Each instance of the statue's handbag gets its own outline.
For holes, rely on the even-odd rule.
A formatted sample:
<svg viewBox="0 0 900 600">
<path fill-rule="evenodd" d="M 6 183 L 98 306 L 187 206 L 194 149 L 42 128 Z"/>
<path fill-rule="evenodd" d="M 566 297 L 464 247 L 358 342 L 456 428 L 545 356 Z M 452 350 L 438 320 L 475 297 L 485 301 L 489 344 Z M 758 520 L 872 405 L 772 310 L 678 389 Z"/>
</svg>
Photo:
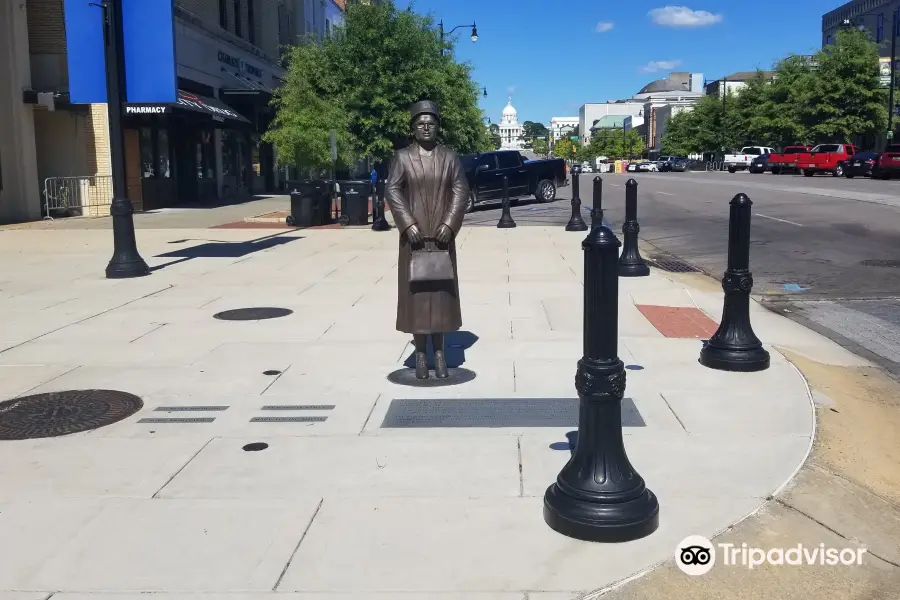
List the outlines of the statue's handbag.
<svg viewBox="0 0 900 600">
<path fill-rule="evenodd" d="M 454 280 L 454 272 L 449 250 L 443 250 L 431 247 L 431 244 L 425 244 L 424 248 L 412 250 L 409 269 L 409 282 L 414 283 Z"/>
</svg>

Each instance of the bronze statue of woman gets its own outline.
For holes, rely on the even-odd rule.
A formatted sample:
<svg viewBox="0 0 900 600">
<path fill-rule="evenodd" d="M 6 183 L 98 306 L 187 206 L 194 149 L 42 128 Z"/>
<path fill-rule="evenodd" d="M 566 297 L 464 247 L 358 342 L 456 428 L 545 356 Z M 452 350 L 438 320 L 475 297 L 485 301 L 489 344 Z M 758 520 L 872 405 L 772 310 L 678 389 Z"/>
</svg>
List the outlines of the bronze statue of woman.
<svg viewBox="0 0 900 600">
<path fill-rule="evenodd" d="M 459 293 L 455 239 L 461 228 L 469 195 L 469 188 L 460 159 L 455 152 L 437 143 L 440 124 L 439 109 L 434 102 L 426 100 L 412 104 L 409 117 L 415 139 L 409 146 L 396 152 L 393 158 L 386 184 L 385 196 L 400 234 L 399 241 L 397 330 L 413 334 L 415 347 L 415 369 L 417 379 L 428 379 L 429 373 L 426 355 L 428 335 L 431 335 L 434 352 L 434 369 L 436 378 L 448 378 L 448 370 L 444 349 L 444 333 L 459 330 L 462 324 Z M 410 268 L 414 251 L 423 249 L 448 251 L 452 265 L 452 278 L 434 281 L 410 281 Z"/>
</svg>

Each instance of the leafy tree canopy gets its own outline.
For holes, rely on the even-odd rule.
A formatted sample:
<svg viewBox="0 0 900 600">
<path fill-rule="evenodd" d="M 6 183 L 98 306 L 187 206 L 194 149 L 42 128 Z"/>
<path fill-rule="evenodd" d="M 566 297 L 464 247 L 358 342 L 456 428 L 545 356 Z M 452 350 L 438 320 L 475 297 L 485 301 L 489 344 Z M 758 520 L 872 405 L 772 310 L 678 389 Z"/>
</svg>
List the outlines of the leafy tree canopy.
<svg viewBox="0 0 900 600">
<path fill-rule="evenodd" d="M 542 123 L 530 121 L 525 121 L 523 124 L 523 137 L 529 139 L 540 137 L 547 137 L 549 134 L 549 130 Z"/>
<path fill-rule="evenodd" d="M 340 165 L 350 165 L 358 156 L 384 161 L 397 149 L 406 145 L 411 138 L 408 107 L 420 99 L 431 99 L 440 106 L 442 120 L 441 141 L 462 154 L 490 149 L 491 140 L 478 105 L 478 89 L 471 78 L 471 65 L 454 62 L 452 48 L 442 56 L 439 30 L 432 19 L 408 10 L 399 10 L 391 0 L 376 5 L 353 2 L 348 4 L 342 26 L 334 29 L 332 36 L 320 42 L 311 39 L 289 50 L 286 81 L 277 91 L 273 102 L 277 114 L 265 138 L 277 147 L 280 162 L 315 168 L 324 168 L 330 165 L 329 131 L 336 131 Z"/>
<path fill-rule="evenodd" d="M 753 144 L 763 144 L 780 148 L 788 145 L 871 140 L 887 127 L 887 90 L 879 87 L 878 47 L 866 32 L 848 28 L 838 33 L 834 44 L 827 46 L 811 57 L 789 56 L 774 66 L 774 80 L 765 80 L 760 72 L 736 94 L 728 94 L 723 104 L 722 97 L 705 96 L 688 112 L 682 112 L 668 121 L 662 143 L 662 153 L 683 155 L 734 149 Z"/>
</svg>

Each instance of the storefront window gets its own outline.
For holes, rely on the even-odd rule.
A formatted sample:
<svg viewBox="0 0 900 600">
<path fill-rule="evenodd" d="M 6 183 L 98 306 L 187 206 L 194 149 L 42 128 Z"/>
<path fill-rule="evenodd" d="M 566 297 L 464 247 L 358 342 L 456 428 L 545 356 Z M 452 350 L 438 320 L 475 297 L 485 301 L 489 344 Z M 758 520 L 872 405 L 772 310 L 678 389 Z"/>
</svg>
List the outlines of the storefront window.
<svg viewBox="0 0 900 600">
<path fill-rule="evenodd" d="M 238 173 L 238 159 L 237 138 L 234 132 L 223 130 L 221 135 L 222 153 L 222 167 L 224 176 L 236 176 Z"/>
<path fill-rule="evenodd" d="M 155 167 L 152 130 L 148 127 L 141 127 L 139 136 L 140 145 L 141 176 L 144 178 L 150 178 L 155 177 Z"/>
<path fill-rule="evenodd" d="M 203 179 L 215 179 L 215 156 L 213 142 L 214 137 L 212 131 L 201 131 L 199 134 L 199 140 L 196 145 L 196 151 L 197 153 L 196 162 L 198 169 L 198 178 Z"/>
<path fill-rule="evenodd" d="M 162 178 L 171 178 L 170 148 L 168 132 L 166 129 L 158 129 L 158 136 L 157 144 L 158 156 L 158 176 Z"/>
</svg>

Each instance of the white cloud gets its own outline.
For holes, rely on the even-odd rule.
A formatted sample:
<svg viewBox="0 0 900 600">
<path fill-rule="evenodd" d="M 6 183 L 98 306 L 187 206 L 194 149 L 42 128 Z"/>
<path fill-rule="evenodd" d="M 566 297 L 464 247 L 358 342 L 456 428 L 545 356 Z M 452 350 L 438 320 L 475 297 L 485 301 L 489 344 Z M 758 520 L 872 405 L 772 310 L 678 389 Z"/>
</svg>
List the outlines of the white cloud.
<svg viewBox="0 0 900 600">
<path fill-rule="evenodd" d="M 614 26 L 614 22 L 608 22 L 602 21 L 597 24 L 596 29 L 597 32 L 601 33 L 610 31 Z"/>
<path fill-rule="evenodd" d="M 723 14 L 715 14 L 708 11 L 698 10 L 693 10 L 685 6 L 665 6 L 665 7 L 653 9 L 648 13 L 654 23 L 664 26 L 673 27 L 699 27 L 711 25 L 721 22 L 723 18 Z"/>
<path fill-rule="evenodd" d="M 672 69 L 676 68 L 681 65 L 682 60 L 662 60 L 658 61 L 652 61 L 645 65 L 640 69 L 644 72 L 655 72 Z"/>
</svg>

